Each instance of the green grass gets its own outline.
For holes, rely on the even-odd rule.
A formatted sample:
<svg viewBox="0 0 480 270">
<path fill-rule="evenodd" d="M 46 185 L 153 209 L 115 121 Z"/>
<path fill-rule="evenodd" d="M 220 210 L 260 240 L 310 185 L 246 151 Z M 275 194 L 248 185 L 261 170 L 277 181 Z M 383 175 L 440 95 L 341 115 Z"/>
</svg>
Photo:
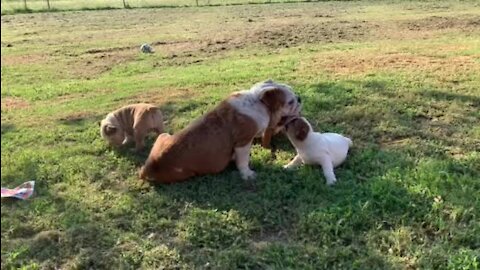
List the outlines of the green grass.
<svg viewBox="0 0 480 270">
<path fill-rule="evenodd" d="M 191 8 L 115 10 L 2 15 L 1 186 L 13 187 L 27 180 L 36 180 L 35 195 L 26 201 L 2 200 L 1 213 L 2 269 L 339 269 L 478 269 L 480 262 L 480 127 L 480 47 L 479 4 L 474 2 L 373 2 L 358 1 L 349 3 L 337 2 Z M 189 182 L 165 186 L 143 185 L 136 176 L 149 151 L 137 154 L 131 149 L 112 150 L 99 136 L 98 123 L 108 112 L 128 103 L 149 102 L 160 106 L 165 115 L 168 132 L 176 132 L 231 93 L 268 78 L 291 84 L 304 101 L 304 113 L 316 130 L 344 133 L 353 139 L 354 146 L 345 163 L 336 170 L 338 184 L 328 188 L 320 169 L 309 166 L 286 172 L 282 168 L 294 155 L 294 149 L 283 136 L 274 139 L 278 151 L 275 158 L 257 144 L 253 147 L 251 164 L 257 173 L 257 191 L 250 192 L 233 165 L 221 174 L 199 177 Z M 140 55 L 139 44 L 152 43 L 156 54 Z"/>
</svg>

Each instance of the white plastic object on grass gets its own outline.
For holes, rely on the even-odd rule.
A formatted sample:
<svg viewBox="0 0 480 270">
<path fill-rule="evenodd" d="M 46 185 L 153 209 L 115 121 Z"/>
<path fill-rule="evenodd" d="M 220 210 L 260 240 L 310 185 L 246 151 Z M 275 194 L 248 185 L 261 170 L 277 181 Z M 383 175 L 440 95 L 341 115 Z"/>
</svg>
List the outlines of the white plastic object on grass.
<svg viewBox="0 0 480 270">
<path fill-rule="evenodd" d="M 29 198 L 33 193 L 35 184 L 35 181 L 29 181 L 24 183 L 13 189 L 9 189 L 7 188 L 1 187 L 1 198 L 12 197 L 24 200 Z"/>
</svg>

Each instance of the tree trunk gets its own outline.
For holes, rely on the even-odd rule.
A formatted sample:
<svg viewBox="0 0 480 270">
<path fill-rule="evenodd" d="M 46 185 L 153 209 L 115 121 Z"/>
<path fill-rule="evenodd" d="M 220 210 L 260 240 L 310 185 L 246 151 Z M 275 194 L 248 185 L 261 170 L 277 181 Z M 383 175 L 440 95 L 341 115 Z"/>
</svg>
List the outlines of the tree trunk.
<svg viewBox="0 0 480 270">
<path fill-rule="evenodd" d="M 199 6 L 198 0 L 196 0 L 196 6 Z"/>
<path fill-rule="evenodd" d="M 28 9 L 26 0 L 24 0 L 24 9 L 27 10 Z"/>
<path fill-rule="evenodd" d="M 50 4 L 49 0 L 45 0 L 47 1 L 47 5 L 49 11 L 50 9 Z"/>
<path fill-rule="evenodd" d="M 125 8 L 127 8 L 127 5 L 125 0 L 123 0 L 124 9 Z"/>
</svg>

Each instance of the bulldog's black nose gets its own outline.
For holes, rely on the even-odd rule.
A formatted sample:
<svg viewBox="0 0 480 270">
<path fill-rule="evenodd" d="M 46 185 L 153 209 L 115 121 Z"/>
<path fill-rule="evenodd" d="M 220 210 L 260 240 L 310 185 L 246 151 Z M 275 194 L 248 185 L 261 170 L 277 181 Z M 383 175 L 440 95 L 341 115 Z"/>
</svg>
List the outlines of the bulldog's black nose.
<svg viewBox="0 0 480 270">
<path fill-rule="evenodd" d="M 300 96 L 297 96 L 297 99 L 298 103 L 301 103 L 301 99 Z"/>
</svg>

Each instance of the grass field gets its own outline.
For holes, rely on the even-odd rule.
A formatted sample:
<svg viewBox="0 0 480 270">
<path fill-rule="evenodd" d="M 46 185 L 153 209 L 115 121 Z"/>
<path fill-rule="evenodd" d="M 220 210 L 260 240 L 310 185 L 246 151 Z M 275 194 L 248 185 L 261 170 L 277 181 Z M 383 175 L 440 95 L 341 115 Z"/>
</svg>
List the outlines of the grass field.
<svg viewBox="0 0 480 270">
<path fill-rule="evenodd" d="M 1 186 L 13 187 L 27 180 L 36 180 L 35 195 L 27 201 L 1 200 L 1 269 L 432 269 L 480 269 L 480 4 L 475 2 L 372 2 L 356 1 L 194 8 L 117 10 L 1 16 Z M 248 191 L 234 166 L 219 175 L 200 177 L 185 183 L 167 186 L 142 185 L 136 174 L 149 151 L 136 155 L 131 149 L 113 150 L 100 138 L 98 123 L 109 111 L 129 103 L 148 102 L 159 105 L 165 114 L 168 132 L 175 132 L 212 107 L 231 92 L 248 88 L 255 83 L 269 78 L 290 84 L 304 101 L 304 114 L 317 130 L 343 133 L 353 139 L 354 146 L 345 164 L 335 170 L 339 181 L 334 187 L 327 187 L 320 169 L 308 166 L 287 173 L 282 168 L 294 155 L 294 148 L 281 136 L 274 140 L 279 148 L 275 158 L 259 146 L 254 145 L 251 162 L 258 175 L 256 192 Z M 139 54 L 139 44 L 150 42 L 156 51 L 152 56 Z"/>
</svg>

